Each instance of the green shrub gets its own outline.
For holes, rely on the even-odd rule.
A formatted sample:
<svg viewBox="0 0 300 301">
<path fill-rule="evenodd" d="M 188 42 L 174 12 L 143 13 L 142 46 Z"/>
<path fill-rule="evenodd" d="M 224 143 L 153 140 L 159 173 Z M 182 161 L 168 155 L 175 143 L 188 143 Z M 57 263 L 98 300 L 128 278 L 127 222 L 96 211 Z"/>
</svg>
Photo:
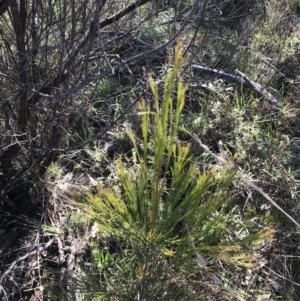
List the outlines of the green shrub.
<svg viewBox="0 0 300 301">
<path fill-rule="evenodd" d="M 148 79 L 155 101 L 155 111 L 151 112 L 145 101 L 141 101 L 140 110 L 142 139 L 137 138 L 132 131 L 128 129 L 128 135 L 132 142 L 136 159 L 132 167 L 134 174 L 119 157 L 116 163 L 121 187 L 120 191 L 104 186 L 98 188 L 96 193 L 77 198 L 86 214 L 97 224 L 99 231 L 99 247 L 94 247 L 93 256 L 99 278 L 97 286 L 93 288 L 93 293 L 85 294 L 88 300 L 203 300 L 203 287 L 199 283 L 202 276 L 219 282 L 220 288 L 222 283 L 213 271 L 220 260 L 225 263 L 252 268 L 253 264 L 251 252 L 245 250 L 244 247 L 264 237 L 265 233 L 258 233 L 251 235 L 246 231 L 239 231 L 239 234 L 230 233 L 230 225 L 234 210 L 226 211 L 225 206 L 228 200 L 227 190 L 235 174 L 224 169 L 220 170 L 216 168 L 210 171 L 199 171 L 198 164 L 191 154 L 189 145 L 185 145 L 179 141 L 177 135 L 180 118 L 184 103 L 184 96 L 187 87 L 177 75 L 182 62 L 181 51 L 182 42 L 178 41 L 173 68 L 166 76 L 163 100 L 159 101 L 157 86 L 150 75 Z M 170 97 L 176 84 L 177 90 L 176 102 Z M 207 267 L 206 262 L 210 262 L 210 268 Z"/>
</svg>

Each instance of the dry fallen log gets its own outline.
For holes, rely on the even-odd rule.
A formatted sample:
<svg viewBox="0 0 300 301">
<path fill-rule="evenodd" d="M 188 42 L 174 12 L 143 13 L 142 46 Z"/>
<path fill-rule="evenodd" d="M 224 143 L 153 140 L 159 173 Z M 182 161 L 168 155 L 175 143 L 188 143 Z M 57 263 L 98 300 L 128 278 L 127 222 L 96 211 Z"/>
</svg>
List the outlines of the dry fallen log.
<svg viewBox="0 0 300 301">
<path fill-rule="evenodd" d="M 258 94 L 259 96 L 267 98 L 271 103 L 275 105 L 279 108 L 281 108 L 281 105 L 277 99 L 262 86 L 259 84 L 251 80 L 244 74 L 240 71 L 236 70 L 237 75 L 235 75 L 219 70 L 207 67 L 207 66 L 192 64 L 191 67 L 192 71 L 196 72 L 199 74 L 214 76 L 225 80 L 248 88 Z"/>
</svg>

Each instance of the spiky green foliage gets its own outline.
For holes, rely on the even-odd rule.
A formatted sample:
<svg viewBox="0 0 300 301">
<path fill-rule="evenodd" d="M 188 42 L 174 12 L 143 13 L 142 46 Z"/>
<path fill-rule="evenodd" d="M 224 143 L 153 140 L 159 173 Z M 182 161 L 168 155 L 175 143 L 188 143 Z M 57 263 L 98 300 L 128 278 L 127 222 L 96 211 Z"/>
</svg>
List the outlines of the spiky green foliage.
<svg viewBox="0 0 300 301">
<path fill-rule="evenodd" d="M 237 265 L 252 266 L 252 257 L 242 250 L 242 245 L 261 238 L 264 234 L 250 235 L 234 240 L 228 235 L 227 222 L 226 218 L 218 218 L 218 210 L 228 201 L 227 188 L 232 182 L 234 174 L 224 169 L 216 172 L 200 171 L 195 160 L 191 154 L 189 145 L 185 145 L 179 141 L 177 135 L 181 112 L 183 108 L 186 86 L 177 75 L 182 63 L 181 51 L 182 43 L 179 39 L 177 45 L 174 66 L 166 76 L 164 94 L 160 103 L 157 86 L 150 75 L 148 79 L 155 101 L 155 111 L 151 112 L 149 105 L 142 101 L 140 111 L 142 139 L 137 139 L 132 131 L 128 129 L 128 135 L 132 142 L 137 159 L 134 175 L 128 171 L 122 159 L 118 159 L 117 165 L 121 186 L 120 194 L 114 188 L 98 187 L 97 193 L 85 196 L 82 206 L 89 217 L 97 223 L 100 234 L 100 247 L 95 249 L 93 255 L 96 262 L 99 275 L 99 286 L 95 287 L 92 300 L 199 300 L 203 299 L 199 282 L 201 273 L 212 276 L 204 263 L 197 264 L 196 258 L 197 254 L 213 263 L 217 260 L 223 260 Z M 105 247 L 105 242 L 113 242 L 114 250 Z M 177 88 L 176 102 L 171 98 L 175 88 Z"/>
</svg>

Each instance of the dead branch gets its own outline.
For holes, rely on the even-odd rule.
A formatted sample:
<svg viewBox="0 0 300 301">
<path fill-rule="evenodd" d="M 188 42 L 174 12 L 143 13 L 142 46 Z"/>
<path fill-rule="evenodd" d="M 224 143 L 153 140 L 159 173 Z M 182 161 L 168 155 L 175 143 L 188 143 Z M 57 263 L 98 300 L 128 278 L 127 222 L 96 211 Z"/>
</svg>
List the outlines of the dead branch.
<svg viewBox="0 0 300 301">
<path fill-rule="evenodd" d="M 268 195 L 263 191 L 263 189 L 254 184 L 243 175 L 241 171 L 237 170 L 237 175 L 240 179 L 243 182 L 248 186 L 249 186 L 255 190 L 259 193 L 266 199 L 275 207 L 280 211 L 294 224 L 300 229 L 300 224 L 292 217 L 285 211 Z M 229 160 L 215 154 L 209 149 L 207 145 L 204 145 L 196 134 L 192 134 L 192 136 L 204 150 L 210 154 L 215 160 L 224 165 L 228 166 L 232 169 L 236 169 L 234 163 L 230 162 Z"/>
<path fill-rule="evenodd" d="M 256 93 L 260 96 L 268 99 L 271 103 L 275 105 L 279 108 L 281 108 L 281 105 L 277 99 L 262 86 L 259 84 L 251 80 L 244 74 L 241 71 L 237 70 L 235 72 L 239 75 L 235 75 L 219 70 L 200 65 L 192 64 L 191 67 L 192 71 L 197 72 L 195 73 L 213 76 L 223 79 L 230 82 L 235 83 L 241 86 L 244 86 L 248 88 Z"/>
<path fill-rule="evenodd" d="M 30 252 L 21 257 L 17 258 L 15 261 L 11 263 L 9 267 L 2 275 L 0 279 L 0 282 L 2 282 L 5 276 L 7 276 L 13 269 L 16 265 L 17 264 L 22 261 L 28 258 L 29 257 L 34 255 L 45 250 L 53 243 L 54 239 L 55 238 L 52 238 L 43 246 L 37 248 L 37 249 Z"/>
<path fill-rule="evenodd" d="M 137 0 L 136 2 L 129 5 L 122 10 L 113 15 L 101 22 L 99 27 L 102 28 L 103 28 L 117 21 L 126 15 L 129 14 L 135 10 L 139 7 L 151 1 L 149 0 Z"/>
</svg>

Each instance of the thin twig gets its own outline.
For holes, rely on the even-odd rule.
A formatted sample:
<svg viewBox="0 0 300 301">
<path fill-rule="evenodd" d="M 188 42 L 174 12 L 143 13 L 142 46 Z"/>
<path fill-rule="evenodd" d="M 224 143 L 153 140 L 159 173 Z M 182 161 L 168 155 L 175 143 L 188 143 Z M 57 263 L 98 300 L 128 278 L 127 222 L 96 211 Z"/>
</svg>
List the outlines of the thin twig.
<svg viewBox="0 0 300 301">
<path fill-rule="evenodd" d="M 287 281 L 299 287 L 300 287 L 300 284 L 289 279 L 277 273 L 271 269 L 266 266 L 264 267 L 267 269 L 278 277 Z M 265 274 L 269 275 L 267 272 L 263 271 Z"/>
<path fill-rule="evenodd" d="M 263 189 L 254 184 L 243 175 L 241 171 L 237 171 L 237 175 L 240 179 L 243 182 L 258 192 L 266 199 L 275 207 L 280 211 L 293 223 L 300 229 L 300 224 L 291 216 L 285 211 L 268 195 L 263 191 Z M 222 157 L 215 154 L 210 150 L 209 150 L 208 146 L 204 145 L 196 134 L 192 134 L 192 136 L 205 151 L 207 152 L 215 159 L 219 162 L 225 165 L 225 164 L 233 169 L 235 169 L 235 165 L 231 162 Z"/>
<path fill-rule="evenodd" d="M 268 100 L 279 108 L 281 108 L 281 105 L 277 99 L 262 86 L 256 82 L 252 80 L 251 80 L 244 74 L 240 71 L 236 70 L 237 75 L 232 74 L 225 72 L 221 70 L 214 69 L 206 66 L 194 64 L 191 67 L 192 71 L 202 74 L 213 76 L 217 76 L 217 77 L 233 83 L 235 83 L 241 86 L 244 86 L 250 89 L 255 92 L 259 95 L 268 99 Z"/>
<path fill-rule="evenodd" d="M 3 273 L 1 277 L 0 282 L 2 282 L 4 277 L 9 274 L 16 265 L 18 263 L 28 258 L 29 257 L 45 250 L 53 243 L 54 239 L 55 238 L 51 238 L 44 246 L 39 247 L 35 250 L 28 253 L 21 257 L 20 257 L 14 261 L 14 262 L 10 264 L 9 268 Z"/>
</svg>

